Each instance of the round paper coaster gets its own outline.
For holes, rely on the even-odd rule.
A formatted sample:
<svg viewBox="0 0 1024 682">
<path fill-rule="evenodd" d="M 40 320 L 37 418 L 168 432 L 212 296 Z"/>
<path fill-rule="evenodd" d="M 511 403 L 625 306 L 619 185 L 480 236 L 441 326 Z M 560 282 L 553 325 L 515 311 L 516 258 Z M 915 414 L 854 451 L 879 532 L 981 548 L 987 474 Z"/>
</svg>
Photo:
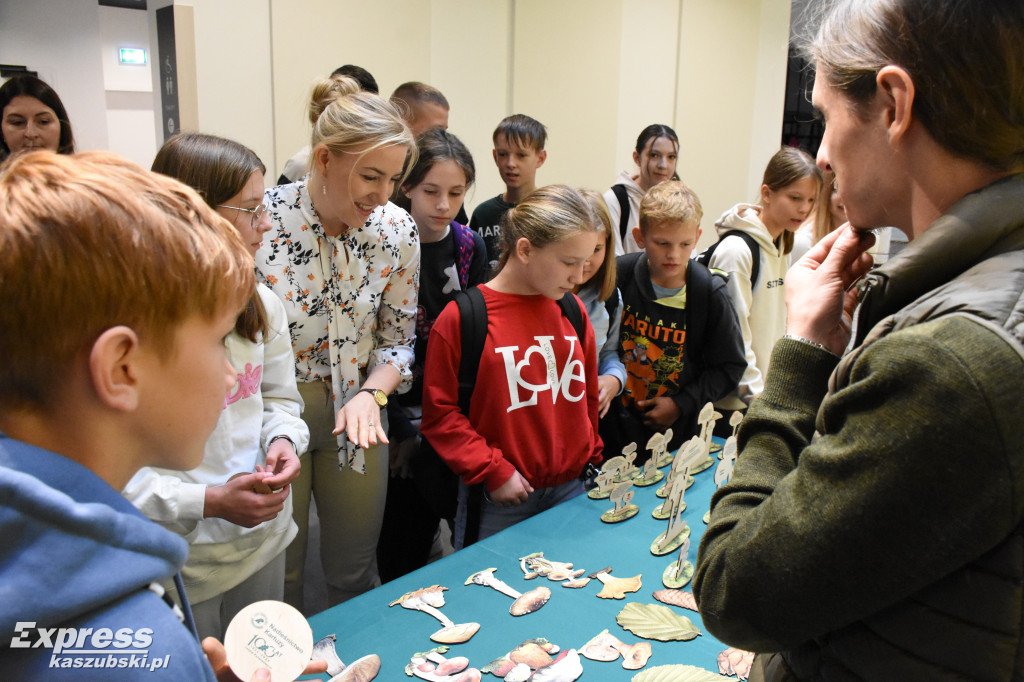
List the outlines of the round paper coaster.
<svg viewBox="0 0 1024 682">
<path fill-rule="evenodd" d="M 313 646 L 313 635 L 309 624 L 299 611 L 284 602 L 269 600 L 253 603 L 241 610 L 231 621 L 224 636 L 224 643 L 230 668 L 242 680 L 249 680 L 257 669 L 264 668 L 270 670 L 272 682 L 291 682 L 301 675 L 310 660 Z"/>
</svg>

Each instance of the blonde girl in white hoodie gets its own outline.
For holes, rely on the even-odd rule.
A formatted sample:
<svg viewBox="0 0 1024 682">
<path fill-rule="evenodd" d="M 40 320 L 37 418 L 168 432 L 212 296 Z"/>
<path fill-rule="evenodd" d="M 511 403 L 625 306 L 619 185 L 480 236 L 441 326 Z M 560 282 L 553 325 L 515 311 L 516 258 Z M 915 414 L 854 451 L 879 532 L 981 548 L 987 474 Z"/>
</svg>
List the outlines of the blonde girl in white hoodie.
<svg viewBox="0 0 1024 682">
<path fill-rule="evenodd" d="M 743 335 L 747 365 L 736 392 L 718 403 L 717 407 L 728 410 L 744 409 L 761 390 L 773 346 L 785 333 L 786 310 L 783 284 L 788 265 L 788 255 L 793 247 L 794 234 L 811 212 L 822 181 L 821 172 L 810 155 L 794 147 L 782 147 L 770 160 L 765 170 L 758 204 L 738 204 L 723 214 L 716 224 L 720 240 L 709 262 L 710 266 L 729 273 L 728 289 L 734 305 Z M 733 230 L 751 236 L 757 244 L 759 261 L 756 281 L 752 281 L 754 254 L 744 239 L 737 235 L 723 236 Z"/>
</svg>

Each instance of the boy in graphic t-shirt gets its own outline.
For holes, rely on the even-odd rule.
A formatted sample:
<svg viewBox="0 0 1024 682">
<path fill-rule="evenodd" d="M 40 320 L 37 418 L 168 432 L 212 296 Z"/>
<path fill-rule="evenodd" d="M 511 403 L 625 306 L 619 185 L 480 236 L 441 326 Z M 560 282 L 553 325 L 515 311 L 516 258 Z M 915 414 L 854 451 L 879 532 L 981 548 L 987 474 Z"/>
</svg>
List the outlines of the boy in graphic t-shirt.
<svg viewBox="0 0 1024 682">
<path fill-rule="evenodd" d="M 646 443 L 652 434 L 673 428 L 672 449 L 697 432 L 697 414 L 707 402 L 714 401 L 734 390 L 745 367 L 743 344 L 737 318 L 726 289 L 726 278 L 689 259 L 700 236 L 701 205 L 696 195 L 681 181 L 669 181 L 654 186 L 642 197 L 638 225 L 632 233 L 642 251 L 617 258 L 617 278 L 623 301 L 619 351 L 627 371 L 626 387 L 617 401 L 617 442 L 606 442 L 606 456 L 618 455 L 624 445 L 636 441 L 642 461 Z"/>
</svg>

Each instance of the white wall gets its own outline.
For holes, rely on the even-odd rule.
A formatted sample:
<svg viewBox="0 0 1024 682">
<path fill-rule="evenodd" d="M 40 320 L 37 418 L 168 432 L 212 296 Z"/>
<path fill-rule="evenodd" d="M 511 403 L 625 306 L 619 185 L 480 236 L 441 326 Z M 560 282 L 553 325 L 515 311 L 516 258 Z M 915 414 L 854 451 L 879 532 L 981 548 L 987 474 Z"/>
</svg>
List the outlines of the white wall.
<svg viewBox="0 0 1024 682">
<path fill-rule="evenodd" d="M 607 159 L 603 165 L 606 176 L 604 183 L 610 186 L 619 170 L 636 170 L 632 157 L 638 135 L 648 125 L 659 123 L 675 128 L 676 112 L 676 75 L 679 56 L 680 0 L 634 0 L 621 3 L 618 13 L 621 29 L 618 70 L 604 75 L 610 85 L 617 80 L 618 97 L 616 105 L 617 123 L 614 164 L 610 168 Z"/>
<path fill-rule="evenodd" d="M 273 82 L 271 68 L 271 52 L 267 47 L 272 45 L 269 0 L 195 0 L 186 3 L 194 6 L 195 48 L 195 70 L 198 111 L 198 129 L 203 132 L 231 138 L 253 149 L 268 168 L 268 180 L 276 180 L 278 166 L 274 145 Z"/>
<path fill-rule="evenodd" d="M 100 50 L 100 28 L 96 3 L 80 0 L 3 0 L 0 4 L 0 63 L 23 65 L 34 71 L 57 92 L 68 113 L 78 150 L 106 149 L 108 145 L 105 93 Z"/>
<path fill-rule="evenodd" d="M 605 189 L 611 185 L 614 178 L 613 160 L 617 157 L 619 80 L 627 81 L 634 75 L 619 73 L 621 42 L 621 2 L 617 0 L 564 0 L 555 4 L 544 0 L 518 0 L 515 4 L 515 30 L 513 48 L 513 98 L 510 113 L 525 113 L 542 122 L 548 129 L 547 160 L 537 175 L 538 185 L 558 183 Z M 497 173 L 492 164 L 487 172 L 496 179 Z"/>
<path fill-rule="evenodd" d="M 512 80 L 513 2 L 509 0 L 432 0 L 431 28 L 437 36 L 430 44 L 430 72 L 422 80 L 439 88 L 451 104 L 449 127 L 468 147 L 474 158 L 477 176 L 476 185 L 467 196 L 467 210 L 505 190 L 498 176 L 491 157 L 493 131 L 498 121 L 513 112 Z M 417 78 L 405 77 L 392 83 L 389 93 L 402 82 Z"/>
<path fill-rule="evenodd" d="M 152 61 L 154 54 L 151 45 L 147 12 L 129 9 L 97 6 L 100 42 L 99 49 L 104 78 L 108 148 L 145 167 L 150 167 L 157 148 L 157 139 L 154 132 L 155 111 L 152 105 L 153 83 L 150 65 L 122 65 L 118 59 L 118 49 L 122 47 L 146 49 L 148 59 Z"/>
<path fill-rule="evenodd" d="M 562 182 L 605 190 L 620 169 L 635 169 L 630 156 L 638 133 L 650 123 L 668 123 L 681 138 L 680 176 L 700 194 L 706 211 L 705 228 L 727 207 L 754 197 L 766 161 L 779 146 L 788 42 L 789 0 L 487 0 L 387 0 L 371 5 L 350 0 L 270 0 L 277 167 L 308 141 L 309 128 L 304 109 L 312 82 L 344 63 L 360 64 L 374 74 L 385 97 L 401 82 L 418 79 L 440 88 L 451 103 L 450 130 L 466 142 L 477 164 L 477 188 L 468 201 L 470 208 L 504 190 L 491 159 L 491 133 L 501 118 L 513 113 L 528 113 L 549 127 L 548 161 L 538 173 L 539 183 Z M 711 242 L 713 230 L 705 229 L 705 240 Z"/>
<path fill-rule="evenodd" d="M 372 73 L 379 85 L 382 96 L 387 97 L 401 83 L 412 80 L 429 82 L 444 90 L 444 84 L 431 66 L 432 44 L 444 35 L 447 48 L 469 61 L 469 53 L 458 45 L 464 28 L 472 24 L 458 22 L 452 4 L 469 7 L 469 3 L 397 0 L 379 0 L 369 3 L 344 0 L 270 0 L 273 49 L 272 75 L 274 86 L 273 108 L 276 130 L 276 151 L 275 178 L 288 158 L 309 142 L 311 128 L 306 115 L 306 105 L 314 82 L 329 75 L 336 68 L 347 63 L 360 65 Z M 433 22 L 435 6 L 440 16 Z"/>
<path fill-rule="evenodd" d="M 467 202 L 470 208 L 504 190 L 491 160 L 491 132 L 500 119 L 514 112 L 532 115 L 549 127 L 548 161 L 537 175 L 540 183 L 562 182 L 604 190 L 620 169 L 635 170 L 630 157 L 638 132 L 649 123 L 669 123 L 681 137 L 679 173 L 700 195 L 706 212 L 704 244 L 713 240 L 712 221 L 733 203 L 754 199 L 765 162 L 779 146 L 791 0 L 380 0 L 372 4 L 350 0 L 149 0 L 151 79 L 156 68 L 155 9 L 176 1 L 183 19 L 178 38 L 179 80 L 183 126 L 230 137 L 252 147 L 268 165 L 268 181 L 274 181 L 285 161 L 310 138 L 305 107 L 312 83 L 346 62 L 361 65 L 374 74 L 385 97 L 401 82 L 418 79 L 441 88 L 451 103 L 450 129 L 467 143 L 478 165 L 477 187 Z M 107 129 L 141 130 L 141 123 L 116 112 L 138 111 L 129 89 L 105 97 L 100 45 L 111 39 L 92 0 L 8 0 L 0 5 L 0 62 L 28 63 L 56 85 L 69 107 L 82 148 L 107 146 Z M 158 93 L 151 93 L 151 107 L 158 108 Z M 129 143 L 144 155 L 142 143 Z M 161 123 L 150 122 L 155 136 Z"/>
<path fill-rule="evenodd" d="M 700 248 L 715 241 L 714 221 L 733 204 L 755 200 L 766 162 L 780 146 L 787 54 L 789 0 L 683 0 L 682 7 L 677 105 L 677 131 L 680 137 L 681 149 L 678 173 L 701 198 L 705 214 Z"/>
<path fill-rule="evenodd" d="M 151 101 L 152 81 L 149 67 L 121 66 L 117 61 L 117 47 L 142 47 L 151 53 L 146 12 L 99 6 L 94 0 L 6 0 L 0 4 L 0 62 L 23 65 L 33 70 L 56 90 L 68 111 L 78 150 L 103 149 L 114 151 L 148 168 L 157 149 L 153 130 L 154 112 Z"/>
</svg>

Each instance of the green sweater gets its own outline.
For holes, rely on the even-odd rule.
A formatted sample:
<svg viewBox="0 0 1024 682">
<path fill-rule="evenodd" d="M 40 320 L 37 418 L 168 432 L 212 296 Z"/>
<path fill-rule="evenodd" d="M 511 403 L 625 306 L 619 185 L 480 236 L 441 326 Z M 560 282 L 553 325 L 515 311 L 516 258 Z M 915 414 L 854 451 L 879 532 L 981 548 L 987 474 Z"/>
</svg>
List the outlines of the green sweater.
<svg viewBox="0 0 1024 682">
<path fill-rule="evenodd" d="M 1024 617 L 1024 414 L 1024 360 L 1020 343 L 1024 328 L 1024 178 L 1017 176 L 965 198 L 875 276 L 857 319 L 856 348 L 842 360 L 807 344 L 785 338 L 775 346 L 764 393 L 751 405 L 739 434 L 740 453 L 732 481 L 713 496 L 711 520 L 700 547 L 693 587 L 706 628 L 728 644 L 761 652 L 781 651 L 793 675 L 804 680 L 878 680 L 1017 679 L 1024 675 L 1022 624 Z"/>
</svg>

